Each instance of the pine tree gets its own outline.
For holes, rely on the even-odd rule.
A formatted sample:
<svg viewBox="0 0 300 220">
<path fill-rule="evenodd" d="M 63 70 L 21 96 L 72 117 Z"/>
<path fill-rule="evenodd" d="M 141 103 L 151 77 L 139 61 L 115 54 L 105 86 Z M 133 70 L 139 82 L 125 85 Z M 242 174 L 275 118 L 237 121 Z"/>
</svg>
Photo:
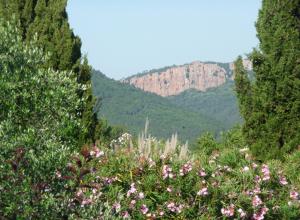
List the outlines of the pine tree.
<svg viewBox="0 0 300 220">
<path fill-rule="evenodd" d="M 37 35 L 37 44 L 50 54 L 50 58 L 45 65 L 58 71 L 72 70 L 76 74 L 78 83 L 84 85 L 85 90 L 78 90 L 79 99 L 84 99 L 85 101 L 78 111 L 79 114 L 82 118 L 85 128 L 84 137 L 90 137 L 94 135 L 87 135 L 87 133 L 91 134 L 95 133 L 94 126 L 90 126 L 90 122 L 92 124 L 96 123 L 97 118 L 93 110 L 94 100 L 91 90 L 91 82 L 90 78 L 91 70 L 88 66 L 87 61 L 83 61 L 81 50 L 81 41 L 79 37 L 75 36 L 69 25 L 67 11 L 66 13 L 67 0 L 17 0 L 13 1 L 9 0 L 0 0 L 0 16 L 8 20 L 14 17 L 18 20 L 22 33 L 25 42 L 30 43 Z M 89 142 L 94 139 L 80 140 L 82 141 Z"/>
<path fill-rule="evenodd" d="M 255 80 L 251 85 L 241 64 L 241 59 L 239 58 L 236 63 L 236 86 L 241 112 L 245 120 L 243 131 L 247 141 L 255 155 L 260 159 L 273 158 L 279 158 L 283 156 L 285 152 L 290 152 L 297 148 L 300 144 L 300 64 L 299 60 L 300 54 L 300 0 L 263 0 L 257 23 L 256 24 L 257 34 L 260 44 L 258 49 L 253 51 L 250 57 L 252 61 L 255 74 Z"/>
</svg>

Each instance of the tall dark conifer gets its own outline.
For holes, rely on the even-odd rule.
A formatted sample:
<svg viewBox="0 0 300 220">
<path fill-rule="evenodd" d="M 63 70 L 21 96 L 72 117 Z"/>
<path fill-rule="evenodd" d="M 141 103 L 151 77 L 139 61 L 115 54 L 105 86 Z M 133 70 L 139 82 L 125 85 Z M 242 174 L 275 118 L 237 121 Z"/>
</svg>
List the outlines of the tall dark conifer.
<svg viewBox="0 0 300 220">
<path fill-rule="evenodd" d="M 83 127 L 84 127 L 82 136 L 87 138 L 83 140 L 82 137 L 80 143 L 93 141 L 94 127 L 90 125 L 97 123 L 97 119 L 93 110 L 94 100 L 91 89 L 91 82 L 90 78 L 91 71 L 86 60 L 84 62 L 81 53 L 81 41 L 79 37 L 75 36 L 68 22 L 68 16 L 66 10 L 67 0 L 0 0 L 0 17 L 9 20 L 13 15 L 19 22 L 24 40 L 24 41 L 31 42 L 32 38 L 37 37 L 37 41 L 40 47 L 50 53 L 50 59 L 46 65 L 56 70 L 71 70 L 77 75 L 78 83 L 83 84 L 85 89 L 81 91 L 78 91 L 79 98 L 86 100 L 78 111 L 80 116 L 83 118 Z"/>
<path fill-rule="evenodd" d="M 260 42 L 259 49 L 253 51 L 250 57 L 252 61 L 256 79 L 251 86 L 244 72 L 240 59 L 236 63 L 236 88 L 239 100 L 241 112 L 245 120 L 244 131 L 247 141 L 255 155 L 262 159 L 271 158 L 280 158 L 286 152 L 290 152 L 295 149 L 300 145 L 300 63 L 299 59 L 300 55 L 300 0 L 263 0 L 257 23 L 256 22 L 257 35 Z"/>
</svg>

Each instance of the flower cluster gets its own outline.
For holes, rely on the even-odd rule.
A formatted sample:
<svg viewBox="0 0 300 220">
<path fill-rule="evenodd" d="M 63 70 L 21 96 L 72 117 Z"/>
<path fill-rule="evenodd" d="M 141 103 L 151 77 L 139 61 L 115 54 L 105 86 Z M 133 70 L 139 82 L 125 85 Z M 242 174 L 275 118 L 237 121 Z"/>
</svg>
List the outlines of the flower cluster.
<svg viewBox="0 0 300 220">
<path fill-rule="evenodd" d="M 230 206 L 224 207 L 221 209 L 222 216 L 223 215 L 226 217 L 230 217 L 234 216 L 235 210 L 235 205 L 233 204 L 228 205 Z"/>
<path fill-rule="evenodd" d="M 266 207 L 262 207 L 264 208 L 261 208 L 258 212 L 253 214 L 253 220 L 263 220 L 265 216 L 269 209 Z"/>
<path fill-rule="evenodd" d="M 167 165 L 163 165 L 162 173 L 163 179 L 171 178 L 169 179 L 175 178 L 176 175 L 172 172 L 172 168 L 171 167 Z"/>
<path fill-rule="evenodd" d="M 285 185 L 289 184 L 288 183 L 286 177 L 281 174 L 280 173 L 279 179 L 279 183 L 284 186 Z"/>
<path fill-rule="evenodd" d="M 221 161 L 223 157 L 222 152 L 214 153 L 213 163 L 209 163 L 210 157 L 203 163 L 199 160 L 194 160 L 187 162 L 175 161 L 167 157 L 163 160 L 159 159 L 161 155 L 136 160 L 136 154 L 130 154 L 123 148 L 113 151 L 102 160 L 97 159 L 97 153 L 102 152 L 98 149 L 93 147 L 91 149 L 94 153 L 88 155 L 100 168 L 95 181 L 101 186 L 97 188 L 78 188 L 73 203 L 79 203 L 81 208 L 86 208 L 97 204 L 97 201 L 108 202 L 112 208 L 111 215 L 125 219 L 189 219 L 197 218 L 200 214 L 213 219 L 217 218 L 230 219 L 252 219 L 259 220 L 277 218 L 286 218 L 284 208 L 289 207 L 292 211 L 300 208 L 300 201 L 298 185 L 292 185 L 288 175 L 281 170 L 276 173 L 271 173 L 270 164 L 260 164 L 251 159 L 245 160 L 237 164 L 231 163 L 227 164 Z M 64 175 L 57 172 L 56 176 L 63 180 Z M 215 208 L 217 204 L 223 205 L 219 209 Z M 125 166 L 120 166 L 121 161 Z"/>
<path fill-rule="evenodd" d="M 207 176 L 206 172 L 204 168 L 201 168 L 198 173 L 198 174 L 200 177 L 204 177 Z"/>
<path fill-rule="evenodd" d="M 183 204 L 179 204 L 177 205 L 173 202 L 171 202 L 167 204 L 167 209 L 172 212 L 175 213 L 181 213 L 184 207 L 184 206 Z"/>
<path fill-rule="evenodd" d="M 192 171 L 192 165 L 189 161 L 188 163 L 184 164 L 179 171 L 180 172 L 180 176 L 183 176 L 187 174 L 191 171 Z"/>
<path fill-rule="evenodd" d="M 263 176 L 262 180 L 265 181 L 271 180 L 270 179 L 270 172 L 269 167 L 265 164 L 263 164 L 262 167 L 261 171 L 263 175 Z"/>
<path fill-rule="evenodd" d="M 300 200 L 299 193 L 296 191 L 294 190 L 290 192 L 290 198 L 293 200 Z"/>
<path fill-rule="evenodd" d="M 255 195 L 252 200 L 252 205 L 255 207 L 257 207 L 263 204 L 263 203 L 259 196 L 257 195 Z"/>
<path fill-rule="evenodd" d="M 197 192 L 197 195 L 201 196 L 205 196 L 208 195 L 208 189 L 209 188 L 205 187 L 201 189 Z"/>
<path fill-rule="evenodd" d="M 94 145 L 90 151 L 90 156 L 94 157 L 99 158 L 99 157 L 104 155 L 104 151 L 101 151 L 98 147 Z"/>
<path fill-rule="evenodd" d="M 110 144 L 110 147 L 113 148 L 122 147 L 126 147 L 131 139 L 132 139 L 132 135 L 128 133 L 123 133 L 121 136 L 116 139 L 112 140 Z"/>
</svg>

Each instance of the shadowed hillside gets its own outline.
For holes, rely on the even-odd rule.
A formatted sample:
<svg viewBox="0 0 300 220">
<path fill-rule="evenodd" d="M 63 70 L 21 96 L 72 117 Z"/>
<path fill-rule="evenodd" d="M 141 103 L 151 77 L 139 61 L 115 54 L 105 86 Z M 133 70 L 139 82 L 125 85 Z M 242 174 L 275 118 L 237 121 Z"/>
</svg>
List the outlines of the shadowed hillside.
<svg viewBox="0 0 300 220">
<path fill-rule="evenodd" d="M 197 111 L 203 114 L 222 122 L 222 126 L 226 129 L 230 129 L 230 128 L 238 123 L 242 122 L 239 112 L 237 104 L 237 100 L 236 95 L 234 91 L 234 85 L 233 81 L 229 81 L 221 86 L 216 88 L 210 89 L 205 92 L 201 92 L 193 90 L 189 90 L 182 93 L 176 96 L 167 97 L 167 99 L 178 106 L 183 106 L 187 109 L 193 111 Z"/>
</svg>

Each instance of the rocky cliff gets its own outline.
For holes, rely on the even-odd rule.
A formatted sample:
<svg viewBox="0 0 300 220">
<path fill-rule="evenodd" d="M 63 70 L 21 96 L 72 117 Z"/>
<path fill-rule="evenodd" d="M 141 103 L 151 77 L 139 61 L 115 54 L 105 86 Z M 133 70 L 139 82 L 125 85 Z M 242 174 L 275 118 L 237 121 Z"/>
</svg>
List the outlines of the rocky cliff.
<svg viewBox="0 0 300 220">
<path fill-rule="evenodd" d="M 194 89 L 200 91 L 206 91 L 207 89 L 217 87 L 223 84 L 228 80 L 232 80 L 234 77 L 232 73 L 235 66 L 231 63 L 224 63 L 204 62 L 196 61 L 189 64 L 179 66 L 175 66 L 167 68 L 163 68 L 162 70 L 153 71 L 146 73 L 136 75 L 121 81 L 130 84 L 145 91 L 157 94 L 164 97 L 167 96 L 177 95 L 186 90 L 190 89 Z M 244 65 L 246 69 L 251 70 L 251 62 L 248 60 L 244 60 Z"/>
</svg>

